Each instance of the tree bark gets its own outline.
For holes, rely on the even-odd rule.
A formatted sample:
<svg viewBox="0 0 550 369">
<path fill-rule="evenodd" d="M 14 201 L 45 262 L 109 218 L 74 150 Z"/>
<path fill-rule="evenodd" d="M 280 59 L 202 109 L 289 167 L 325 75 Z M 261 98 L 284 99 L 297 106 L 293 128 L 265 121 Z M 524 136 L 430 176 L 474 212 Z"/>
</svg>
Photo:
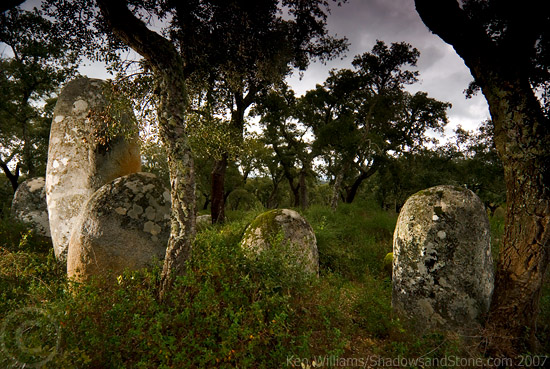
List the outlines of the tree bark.
<svg viewBox="0 0 550 369">
<path fill-rule="evenodd" d="M 542 108 L 531 87 L 529 77 L 525 73 L 536 38 L 531 32 L 532 28 L 517 28 L 521 34 L 513 34 L 511 46 L 506 43 L 495 44 L 489 37 L 482 26 L 469 19 L 455 0 L 415 0 L 417 10 L 425 24 L 446 42 L 452 45 L 466 63 L 488 102 L 495 129 L 495 142 L 504 167 L 507 192 L 507 214 L 503 247 L 500 252 L 492 301 L 486 327 L 492 353 L 510 355 L 522 352 L 528 347 L 536 349 L 536 322 L 543 278 L 549 262 L 550 232 L 550 149 L 548 145 L 550 138 L 550 123 L 543 113 Z"/>
<path fill-rule="evenodd" d="M 352 203 L 356 196 L 359 188 L 362 183 L 376 173 L 380 166 L 379 164 L 379 160 L 375 160 L 370 168 L 366 171 L 362 169 L 360 173 L 357 177 L 354 182 L 350 187 L 346 189 L 346 193 L 345 202 L 348 203 Z"/>
<path fill-rule="evenodd" d="M 211 215 L 213 224 L 223 223 L 225 216 L 225 179 L 226 169 L 228 164 L 227 159 L 227 154 L 224 153 L 221 159 L 215 161 L 211 174 L 211 191 L 212 195 L 211 202 Z"/>
<path fill-rule="evenodd" d="M 155 32 L 148 29 L 145 24 L 130 12 L 124 0 L 96 0 L 108 25 L 116 36 L 150 62 L 156 77 L 160 93 L 158 111 L 160 136 L 166 147 L 170 173 L 171 195 L 171 231 L 161 277 L 161 284 L 159 294 L 162 300 L 171 287 L 175 276 L 184 274 L 186 262 L 190 259 L 195 232 L 196 203 L 194 165 L 186 130 L 184 116 L 187 106 L 187 102 L 183 60 L 172 43 Z"/>
<path fill-rule="evenodd" d="M 300 186 L 299 184 L 295 185 L 294 182 L 294 178 L 290 179 L 291 178 L 288 179 L 289 185 L 293 194 L 293 207 L 299 207 L 300 205 Z"/>
<path fill-rule="evenodd" d="M 340 188 L 341 190 L 344 174 L 344 170 L 340 170 L 342 171 L 339 171 L 335 178 L 335 180 L 333 186 L 332 196 L 330 205 L 332 210 L 334 211 L 337 209 L 340 197 Z"/>
<path fill-rule="evenodd" d="M 18 181 L 20 174 L 20 166 L 21 165 L 17 164 L 13 174 L 12 172 L 11 172 L 7 164 L 1 160 L 0 161 L 0 167 L 10 182 L 11 185 L 14 192 L 15 193 L 17 189 L 19 184 Z"/>
<path fill-rule="evenodd" d="M 303 210 L 307 209 L 309 205 L 307 182 L 306 178 L 307 172 L 305 168 L 302 168 L 299 175 L 299 196 L 300 208 Z"/>
</svg>

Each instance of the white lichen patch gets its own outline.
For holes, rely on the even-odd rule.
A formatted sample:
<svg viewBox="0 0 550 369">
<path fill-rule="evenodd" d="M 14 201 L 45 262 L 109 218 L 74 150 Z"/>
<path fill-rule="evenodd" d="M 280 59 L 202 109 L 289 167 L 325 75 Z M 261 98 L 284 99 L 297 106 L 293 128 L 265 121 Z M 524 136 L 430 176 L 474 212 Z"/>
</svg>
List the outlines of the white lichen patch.
<svg viewBox="0 0 550 369">
<path fill-rule="evenodd" d="M 38 190 L 43 190 L 45 185 L 45 178 L 41 177 L 37 177 L 39 178 L 34 178 L 27 181 L 28 190 L 31 192 L 34 192 Z"/>
<path fill-rule="evenodd" d="M 156 219 L 156 213 L 157 213 L 155 208 L 151 206 L 150 206 L 145 209 L 145 215 L 147 218 L 148 219 L 152 221 Z"/>
<path fill-rule="evenodd" d="M 144 226 L 143 231 L 151 234 L 154 236 L 158 235 L 161 231 L 162 230 L 160 226 L 157 224 L 151 221 L 147 221 L 149 222 L 144 223 Z"/>
<path fill-rule="evenodd" d="M 118 207 L 114 209 L 116 213 L 122 215 L 126 215 L 127 211 L 127 209 L 123 207 Z"/>
<path fill-rule="evenodd" d="M 78 100 L 73 103 L 73 114 L 81 114 L 87 111 L 88 107 L 88 102 L 87 102 L 84 100 Z"/>
<path fill-rule="evenodd" d="M 139 206 L 141 205 L 133 204 L 132 209 L 130 209 L 127 213 L 128 216 L 134 219 L 138 219 L 140 215 L 144 213 L 143 207 Z"/>
</svg>

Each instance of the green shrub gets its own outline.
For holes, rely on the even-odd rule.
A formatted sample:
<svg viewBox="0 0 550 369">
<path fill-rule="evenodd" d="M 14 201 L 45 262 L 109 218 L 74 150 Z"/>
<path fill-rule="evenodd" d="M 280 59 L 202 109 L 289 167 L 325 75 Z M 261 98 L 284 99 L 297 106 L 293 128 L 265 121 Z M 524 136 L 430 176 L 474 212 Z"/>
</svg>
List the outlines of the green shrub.
<svg viewBox="0 0 550 369">
<path fill-rule="evenodd" d="M 336 212 L 331 211 L 329 207 L 313 206 L 305 212 L 305 217 L 311 223 L 317 237 L 320 259 L 321 270 L 330 270 L 341 274 L 353 280 L 361 280 L 367 274 L 383 275 L 383 261 L 386 254 L 392 251 L 392 239 L 397 217 L 394 213 L 384 211 L 376 207 L 360 202 L 349 204 L 340 204 Z"/>
<path fill-rule="evenodd" d="M 304 213 L 317 234 L 321 263 L 320 278 L 307 277 L 280 252 L 268 253 L 256 261 L 247 260 L 239 245 L 245 228 L 263 209 L 252 211 L 228 211 L 228 223 L 206 228 L 197 234 L 193 257 L 186 274 L 177 278 L 174 287 L 163 302 L 158 299 L 161 269 L 160 261 L 150 268 L 120 275 L 115 282 L 96 278 L 85 284 L 73 284 L 66 280 L 64 267 L 55 261 L 50 243 L 28 231 L 25 226 L 5 218 L 0 221 L 0 325 L 4 352 L 0 352 L 0 368 L 38 366 L 41 360 L 47 359 L 42 368 L 189 368 L 206 367 L 273 368 L 286 366 L 287 358 L 350 357 L 377 355 L 381 358 L 409 357 L 438 358 L 450 355 L 474 357 L 484 354 L 471 343 L 458 335 L 437 333 L 418 335 L 415 328 L 393 316 L 391 309 L 391 280 L 382 270 L 384 257 L 390 251 L 396 214 L 383 211 L 367 203 L 341 204 L 336 212 L 322 206 L 313 206 Z M 539 320 L 539 338 L 547 353 L 550 334 L 550 289 L 547 277 L 542 296 Z M 493 240 L 498 237 L 502 229 L 497 221 L 492 219 Z M 24 341 L 17 341 L 18 328 L 25 328 Z"/>
</svg>

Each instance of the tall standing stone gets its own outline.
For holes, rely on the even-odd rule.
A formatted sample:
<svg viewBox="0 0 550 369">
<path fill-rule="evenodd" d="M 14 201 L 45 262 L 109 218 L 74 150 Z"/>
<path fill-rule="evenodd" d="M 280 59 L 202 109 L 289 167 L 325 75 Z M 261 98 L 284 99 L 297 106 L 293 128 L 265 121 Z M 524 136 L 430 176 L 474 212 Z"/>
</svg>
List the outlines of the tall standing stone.
<svg viewBox="0 0 550 369">
<path fill-rule="evenodd" d="M 139 148 L 138 131 L 132 118 L 133 112 L 120 108 L 121 105 L 108 97 L 108 88 L 105 82 L 97 79 L 78 78 L 68 83 L 62 90 L 57 102 L 51 127 L 46 175 L 46 195 L 52 240 L 56 257 L 60 260 L 65 260 L 72 228 L 82 206 L 95 191 L 115 178 L 140 171 L 141 166 Z"/>
<path fill-rule="evenodd" d="M 50 231 L 47 208 L 45 190 L 45 177 L 37 177 L 26 180 L 19 185 L 12 201 L 11 213 L 14 218 L 29 225 L 36 233 L 43 236 L 50 237 Z"/>
<path fill-rule="evenodd" d="M 493 288 L 494 278 L 493 264 L 490 247 L 490 225 L 484 206 L 476 195 L 469 190 L 452 186 L 437 186 L 417 193 L 408 199 L 400 213 L 394 235 L 393 248 L 393 277 L 392 306 L 399 315 L 413 319 L 426 328 L 449 330 L 458 329 L 465 330 L 478 326 L 489 307 Z"/>
</svg>

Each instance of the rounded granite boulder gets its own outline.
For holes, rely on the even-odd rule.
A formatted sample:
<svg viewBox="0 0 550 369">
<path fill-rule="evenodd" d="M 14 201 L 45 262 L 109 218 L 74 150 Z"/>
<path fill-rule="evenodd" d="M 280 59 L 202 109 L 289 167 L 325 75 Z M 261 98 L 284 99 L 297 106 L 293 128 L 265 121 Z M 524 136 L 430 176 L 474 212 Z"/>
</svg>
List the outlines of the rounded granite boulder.
<svg viewBox="0 0 550 369">
<path fill-rule="evenodd" d="M 26 180 L 19 185 L 13 197 L 11 211 L 13 217 L 18 220 L 29 225 L 36 233 L 42 236 L 50 237 L 50 231 L 45 190 L 45 177 L 37 177 Z"/>
<path fill-rule="evenodd" d="M 120 274 L 126 269 L 134 270 L 147 266 L 155 259 L 164 259 L 170 231 L 170 192 L 155 175 L 148 173 L 137 173 L 118 178 L 102 187 L 94 193 L 83 208 L 80 216 L 75 225 L 69 245 L 67 267 L 68 276 L 74 280 L 83 281 L 94 275 L 102 275 L 108 273 Z"/>
<path fill-rule="evenodd" d="M 276 209 L 261 214 L 246 228 L 244 236 L 241 242 L 241 246 L 250 257 L 256 256 L 267 250 L 271 250 L 276 248 L 284 252 L 288 252 L 296 262 L 300 264 L 304 271 L 311 274 L 318 275 L 319 269 L 319 259 L 316 238 L 313 230 L 311 226 L 300 214 L 293 210 L 287 209 Z"/>
<path fill-rule="evenodd" d="M 486 211 L 480 199 L 470 190 L 454 186 L 437 186 L 417 193 L 409 198 L 400 212 L 394 234 L 393 249 L 393 278 L 392 305 L 398 315 L 413 319 L 427 329 L 464 330 L 475 327 L 481 322 L 489 307 L 493 290 L 494 278 L 493 264 L 490 246 L 490 227 Z"/>
</svg>

